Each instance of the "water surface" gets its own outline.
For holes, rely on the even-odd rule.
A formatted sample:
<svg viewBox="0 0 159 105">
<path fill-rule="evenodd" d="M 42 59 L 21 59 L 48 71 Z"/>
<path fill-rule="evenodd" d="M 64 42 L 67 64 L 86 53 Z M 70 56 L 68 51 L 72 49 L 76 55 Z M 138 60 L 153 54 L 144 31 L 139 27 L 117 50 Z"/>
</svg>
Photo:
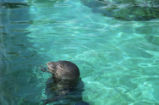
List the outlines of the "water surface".
<svg viewBox="0 0 159 105">
<path fill-rule="evenodd" d="M 41 100 L 47 98 L 44 93 L 45 87 L 45 83 L 50 76 L 49 74 L 40 72 L 39 66 L 44 64 L 49 61 L 66 60 L 72 61 L 78 65 L 80 69 L 82 79 L 85 85 L 85 89 L 83 93 L 83 99 L 93 105 L 159 105 L 159 96 L 158 92 L 159 88 L 159 65 L 158 67 L 159 57 L 159 21 L 158 19 L 147 21 L 126 21 L 118 20 L 112 17 L 106 17 L 99 13 L 94 13 L 92 9 L 83 4 L 80 0 L 70 0 L 44 1 L 40 0 L 38 1 L 30 1 L 28 6 L 24 6 L 16 8 L 0 8 L 1 12 L 0 16 L 3 16 L 0 26 L 0 33 L 2 33 L 0 37 L 0 51 L 1 55 L 0 70 L 0 92 L 1 90 L 0 99 L 0 103 L 3 105 L 38 105 Z"/>
</svg>

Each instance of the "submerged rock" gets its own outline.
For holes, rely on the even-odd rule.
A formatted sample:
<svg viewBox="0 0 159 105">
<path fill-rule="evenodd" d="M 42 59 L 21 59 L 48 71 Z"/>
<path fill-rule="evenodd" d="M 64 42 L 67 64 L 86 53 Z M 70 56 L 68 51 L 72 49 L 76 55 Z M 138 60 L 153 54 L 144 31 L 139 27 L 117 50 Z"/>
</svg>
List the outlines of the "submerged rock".
<svg viewBox="0 0 159 105">
<path fill-rule="evenodd" d="M 85 5 L 93 9 L 91 10 L 94 12 L 100 13 L 106 16 L 112 17 L 123 20 L 135 20 L 140 21 L 145 20 L 149 20 L 157 18 L 159 18 L 159 1 L 157 0 L 112 0 L 81 0 Z"/>
</svg>

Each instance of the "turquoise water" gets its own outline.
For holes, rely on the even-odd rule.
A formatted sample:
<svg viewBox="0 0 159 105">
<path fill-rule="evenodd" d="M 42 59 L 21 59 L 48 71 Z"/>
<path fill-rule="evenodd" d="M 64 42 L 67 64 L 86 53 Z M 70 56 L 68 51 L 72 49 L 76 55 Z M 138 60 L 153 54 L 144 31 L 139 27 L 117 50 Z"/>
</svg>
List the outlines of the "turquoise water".
<svg viewBox="0 0 159 105">
<path fill-rule="evenodd" d="M 112 17 L 106 17 L 99 13 L 94 13 L 92 9 L 83 4 L 80 0 L 67 0 L 47 1 L 29 1 L 30 6 L 26 6 L 10 8 L 1 7 L 0 15 L 1 19 L 0 30 L 0 54 L 0 105 L 39 105 L 44 98 L 47 96 L 44 94 L 46 82 L 51 75 L 40 71 L 40 65 L 43 65 L 49 61 L 68 60 L 77 64 L 80 69 L 82 79 L 85 85 L 85 89 L 83 92 L 83 100 L 93 105 L 159 105 L 159 93 L 158 95 L 159 87 L 159 52 L 159 19 L 148 21 L 126 21 L 118 20 Z"/>
</svg>

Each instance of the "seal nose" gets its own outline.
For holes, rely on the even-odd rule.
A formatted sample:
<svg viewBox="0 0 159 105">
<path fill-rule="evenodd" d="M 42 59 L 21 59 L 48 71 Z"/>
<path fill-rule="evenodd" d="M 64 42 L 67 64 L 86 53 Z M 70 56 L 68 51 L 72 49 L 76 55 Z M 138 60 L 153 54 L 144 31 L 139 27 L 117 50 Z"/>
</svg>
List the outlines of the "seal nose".
<svg viewBox="0 0 159 105">
<path fill-rule="evenodd" d="M 52 68 L 52 64 L 53 63 L 49 62 L 46 64 L 49 70 L 50 69 Z"/>
<path fill-rule="evenodd" d="M 56 65 L 56 63 L 54 62 L 49 62 L 45 65 L 47 65 L 48 69 L 53 70 L 55 69 Z"/>
<path fill-rule="evenodd" d="M 49 62 L 45 65 L 50 66 L 55 65 L 55 62 Z"/>
</svg>

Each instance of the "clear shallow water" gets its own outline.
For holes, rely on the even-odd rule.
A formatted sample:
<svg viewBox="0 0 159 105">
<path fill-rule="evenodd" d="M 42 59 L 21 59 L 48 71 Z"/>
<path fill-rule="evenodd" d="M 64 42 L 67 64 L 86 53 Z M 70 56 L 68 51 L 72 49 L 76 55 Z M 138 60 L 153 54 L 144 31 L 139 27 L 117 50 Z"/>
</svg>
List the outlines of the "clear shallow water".
<svg viewBox="0 0 159 105">
<path fill-rule="evenodd" d="M 1 19 L 0 32 L 2 33 L 0 43 L 1 52 L 0 73 L 0 92 L 1 90 L 0 99 L 1 105 L 38 105 L 40 100 L 47 98 L 44 93 L 45 83 L 50 76 L 49 74 L 40 72 L 39 67 L 49 61 L 66 60 L 72 61 L 78 65 L 80 69 L 82 79 L 85 85 L 85 89 L 83 93 L 83 99 L 93 105 L 159 105 L 159 96 L 158 92 L 159 88 L 158 84 L 159 82 L 159 73 L 158 69 L 159 57 L 158 50 L 159 52 L 159 20 L 145 21 L 123 21 L 101 15 L 102 14 L 95 13 L 88 7 L 82 4 L 80 0 L 69 0 L 63 1 L 62 0 L 55 2 L 52 1 L 48 2 L 37 1 L 39 2 L 31 2 L 31 7 L 25 6 L 26 7 L 7 9 L 1 8 Z"/>
</svg>

